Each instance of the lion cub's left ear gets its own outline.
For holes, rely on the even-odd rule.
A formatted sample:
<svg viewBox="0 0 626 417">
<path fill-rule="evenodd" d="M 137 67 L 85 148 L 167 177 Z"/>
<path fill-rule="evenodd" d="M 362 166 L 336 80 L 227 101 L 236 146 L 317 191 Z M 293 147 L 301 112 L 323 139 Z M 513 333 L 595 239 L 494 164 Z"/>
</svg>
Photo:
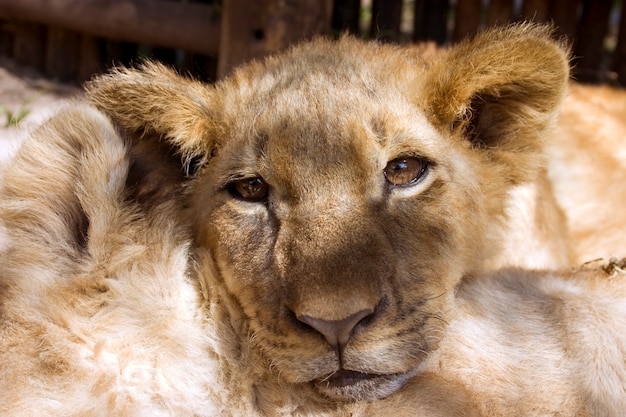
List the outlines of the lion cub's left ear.
<svg viewBox="0 0 626 417">
<path fill-rule="evenodd" d="M 107 74 L 96 77 L 85 85 L 87 96 L 94 105 L 106 114 L 123 130 L 141 138 L 154 136 L 168 140 L 174 150 L 188 160 L 201 157 L 211 150 L 210 133 L 214 125 L 214 119 L 211 115 L 213 97 L 212 88 L 200 82 L 182 77 L 174 71 L 159 63 L 147 61 L 137 68 L 119 68 Z"/>
<path fill-rule="evenodd" d="M 569 75 L 569 52 L 563 44 L 553 39 L 553 27 L 525 23 L 486 31 L 451 48 L 439 57 L 428 70 L 420 100 L 430 119 L 443 130 L 449 130 L 486 152 L 487 157 L 505 169 L 507 179 L 513 183 L 524 181 L 541 160 L 538 155 L 542 150 L 542 137 L 557 115 L 559 106 L 566 92 Z"/>
</svg>

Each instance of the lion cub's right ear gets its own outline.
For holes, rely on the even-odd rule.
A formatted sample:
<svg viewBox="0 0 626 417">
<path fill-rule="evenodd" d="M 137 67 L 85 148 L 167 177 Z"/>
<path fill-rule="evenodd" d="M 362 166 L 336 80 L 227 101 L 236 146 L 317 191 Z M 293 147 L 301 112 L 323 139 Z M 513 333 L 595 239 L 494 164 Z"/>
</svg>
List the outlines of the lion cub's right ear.
<svg viewBox="0 0 626 417">
<path fill-rule="evenodd" d="M 186 161 L 203 156 L 210 152 L 210 133 L 214 126 L 215 117 L 211 117 L 212 87 L 197 81 L 185 78 L 163 65 L 155 62 L 147 61 L 136 68 L 118 68 L 109 73 L 96 77 L 85 85 L 87 96 L 94 105 L 106 114 L 122 129 L 140 137 L 147 135 L 155 135 L 159 138 L 165 138 Z"/>
<path fill-rule="evenodd" d="M 566 92 L 569 74 L 569 53 L 566 45 L 554 39 L 553 27 L 523 23 L 488 30 L 451 48 L 439 57 L 428 70 L 421 95 L 422 105 L 432 121 L 442 129 L 457 133 L 494 163 L 494 169 L 500 169 L 503 177 L 513 183 L 524 182 L 541 161 L 544 131 L 552 125 L 557 115 L 561 101 Z"/>
</svg>

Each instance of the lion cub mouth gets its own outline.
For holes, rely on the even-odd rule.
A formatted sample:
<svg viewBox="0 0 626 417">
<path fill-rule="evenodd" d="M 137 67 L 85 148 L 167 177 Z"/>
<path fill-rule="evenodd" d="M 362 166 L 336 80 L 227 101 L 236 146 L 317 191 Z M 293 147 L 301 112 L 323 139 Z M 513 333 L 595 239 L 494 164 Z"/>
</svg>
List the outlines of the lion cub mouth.
<svg viewBox="0 0 626 417">
<path fill-rule="evenodd" d="M 353 385 L 363 381 L 378 378 L 382 375 L 375 374 L 371 374 L 348 370 L 342 370 L 344 369 L 337 371 L 320 381 L 320 383 L 325 383 L 329 386 L 338 387 L 343 387 Z"/>
<path fill-rule="evenodd" d="M 374 400 L 383 398 L 391 394 L 399 389 L 413 376 L 417 373 L 417 370 L 413 370 L 406 373 L 396 374 L 373 374 L 341 369 L 323 378 L 313 381 L 316 390 L 326 396 L 340 400 L 354 401 L 355 400 Z"/>
</svg>

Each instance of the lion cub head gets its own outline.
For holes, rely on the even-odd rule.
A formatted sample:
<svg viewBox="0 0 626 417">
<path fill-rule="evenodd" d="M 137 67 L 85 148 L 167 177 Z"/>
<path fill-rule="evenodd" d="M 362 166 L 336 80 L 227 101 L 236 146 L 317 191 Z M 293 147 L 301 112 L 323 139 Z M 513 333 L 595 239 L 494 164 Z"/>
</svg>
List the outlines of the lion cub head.
<svg viewBox="0 0 626 417">
<path fill-rule="evenodd" d="M 233 75 L 214 86 L 188 80 L 153 62 L 136 69 L 121 69 L 88 84 L 89 98 L 136 142 L 163 138 L 192 170 L 184 181 L 199 256 L 198 279 L 211 281 L 209 287 L 221 288 L 243 318 L 241 336 L 250 338 L 282 380 L 314 387 L 321 394 L 338 399 L 370 399 L 388 396 L 418 371 L 425 356 L 436 347 L 454 306 L 454 289 L 463 277 L 478 270 L 497 249 L 507 191 L 512 186 L 533 179 L 542 163 L 541 134 L 550 124 L 566 88 L 569 58 L 561 46 L 550 39 L 550 29 L 525 25 L 490 31 L 425 61 L 416 50 L 343 38 L 338 41 L 318 40 L 295 47 L 285 53 L 238 69 Z"/>
</svg>

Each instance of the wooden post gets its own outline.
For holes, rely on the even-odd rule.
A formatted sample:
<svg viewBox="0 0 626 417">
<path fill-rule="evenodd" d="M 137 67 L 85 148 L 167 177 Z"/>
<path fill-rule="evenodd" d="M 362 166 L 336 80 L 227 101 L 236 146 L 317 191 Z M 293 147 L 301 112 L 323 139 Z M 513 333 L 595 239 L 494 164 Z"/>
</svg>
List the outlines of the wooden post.
<svg viewBox="0 0 626 417">
<path fill-rule="evenodd" d="M 310 38 L 316 34 L 326 34 L 330 32 L 330 27 L 332 8 L 332 0 L 304 0 L 297 2 L 287 2 L 283 0 L 223 0 L 218 69 L 218 77 L 224 77 L 234 67 L 255 58 L 259 58 L 283 49 L 292 44 L 304 39 Z"/>
<path fill-rule="evenodd" d="M 107 42 L 104 52 L 104 60 L 107 65 L 120 65 L 127 66 L 133 63 L 133 61 L 138 57 L 138 46 L 136 43 L 126 42 Z"/>
<path fill-rule="evenodd" d="M 88 80 L 95 74 L 104 70 L 101 64 L 103 60 L 102 41 L 95 37 L 88 35 L 82 35 L 80 40 L 79 51 L 79 58 L 77 79 L 81 82 Z"/>
<path fill-rule="evenodd" d="M 50 27 L 47 34 L 46 45 L 45 62 L 44 67 L 47 75 L 59 81 L 77 81 L 79 42 L 79 35 L 78 33 L 58 28 Z"/>
<path fill-rule="evenodd" d="M 536 22 L 543 22 L 547 21 L 549 12 L 549 1 L 543 0 L 524 0 L 521 13 L 523 18 Z"/>
<path fill-rule="evenodd" d="M 551 17 L 559 33 L 566 36 L 572 43 L 576 36 L 578 24 L 578 15 L 580 4 L 580 0 L 553 0 L 551 11 Z"/>
<path fill-rule="evenodd" d="M 399 40 L 402 11 L 402 0 L 373 0 L 372 5 L 372 18 L 370 30 L 370 37 L 384 41 L 395 42 Z"/>
<path fill-rule="evenodd" d="M 574 70 L 576 78 L 582 81 L 597 82 L 601 80 L 602 76 L 598 70 L 604 57 L 604 52 L 603 44 L 608 30 L 609 18 L 613 2 L 612 0 L 584 0 L 583 16 L 574 49 L 574 53 L 577 58 Z"/>
<path fill-rule="evenodd" d="M 14 37 L 13 33 L 14 31 L 11 23 L 5 20 L 0 20 L 0 56 L 13 56 L 13 47 Z"/>
<path fill-rule="evenodd" d="M 34 68 L 42 72 L 44 67 L 45 42 L 46 30 L 44 26 L 38 24 L 25 22 L 16 23 L 14 43 L 14 56 L 17 63 L 23 65 Z"/>
<path fill-rule="evenodd" d="M 453 36 L 453 41 L 459 41 L 469 36 L 473 36 L 479 29 L 481 25 L 482 5 L 482 0 L 458 0 L 457 4 Z"/>
<path fill-rule="evenodd" d="M 614 53 L 612 69 L 617 73 L 619 82 L 622 87 L 626 87 L 626 5 L 622 4 L 621 17 L 617 43 Z"/>
<path fill-rule="evenodd" d="M 448 22 L 449 2 L 441 0 L 415 0 L 413 40 L 417 41 L 432 40 L 439 44 L 443 44 L 448 41 Z"/>
<path fill-rule="evenodd" d="M 332 17 L 332 30 L 338 33 L 348 32 L 354 34 L 360 34 L 360 0 L 334 0 L 334 7 Z"/>
<path fill-rule="evenodd" d="M 514 14 L 514 0 L 490 0 L 487 16 L 487 25 L 502 25 L 507 23 L 513 20 Z"/>
</svg>

